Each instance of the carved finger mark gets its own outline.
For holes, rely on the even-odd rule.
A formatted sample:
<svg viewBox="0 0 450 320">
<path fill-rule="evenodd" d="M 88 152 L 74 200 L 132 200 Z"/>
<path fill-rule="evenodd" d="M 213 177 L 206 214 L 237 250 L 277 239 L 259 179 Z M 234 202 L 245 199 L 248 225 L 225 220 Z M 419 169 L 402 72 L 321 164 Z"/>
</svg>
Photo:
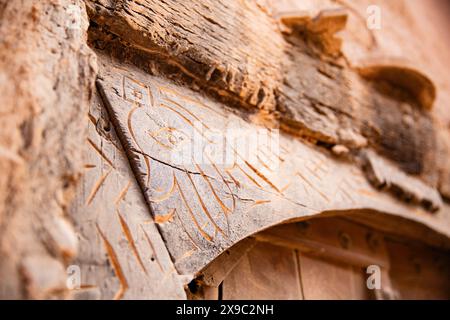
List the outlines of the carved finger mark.
<svg viewBox="0 0 450 320">
<path fill-rule="evenodd" d="M 259 161 L 259 163 L 261 163 L 263 167 L 267 169 L 268 171 L 273 172 L 275 171 L 271 169 L 264 161 L 259 155 L 256 155 L 256 156 Z"/>
<path fill-rule="evenodd" d="M 171 210 L 167 213 L 165 214 L 156 214 L 155 217 L 155 223 L 162 224 L 166 222 L 171 222 L 173 219 L 175 212 L 176 209 L 174 207 L 173 209 L 169 209 Z"/>
<path fill-rule="evenodd" d="M 204 202 L 195 184 L 190 175 L 191 174 L 186 173 L 186 175 L 188 178 L 195 192 L 201 206 L 204 212 L 213 225 L 215 229 L 216 230 L 223 234 L 225 237 L 225 235 L 224 231 L 220 228 L 214 220 Z M 206 225 L 202 227 L 203 229 Z"/>
<path fill-rule="evenodd" d="M 273 189 L 279 193 L 281 194 L 281 191 L 263 174 L 256 168 L 247 161 L 245 159 L 245 164 L 259 177 L 264 181 Z"/>
<path fill-rule="evenodd" d="M 261 147 L 258 148 L 258 153 L 262 154 L 268 161 L 272 162 L 273 160 L 273 158 L 277 158 L 277 157 L 272 151 L 268 150 L 267 149 L 266 145 L 265 148 Z M 267 150 L 264 150 L 265 149 Z"/>
<path fill-rule="evenodd" d="M 322 160 L 321 160 L 317 163 L 316 163 L 314 168 L 313 171 L 317 173 L 321 172 L 326 173 L 329 171 L 327 169 L 323 167 L 324 163 L 326 166 L 326 160 L 324 159 Z"/>
<path fill-rule="evenodd" d="M 225 205 L 217 194 L 215 190 L 210 181 L 201 168 L 198 164 L 195 164 L 195 165 L 197 169 L 201 174 L 202 177 L 208 185 L 216 200 L 222 208 L 224 215 L 225 219 L 227 214 L 232 212 L 230 208 L 229 208 Z"/>
<path fill-rule="evenodd" d="M 249 210 L 257 206 L 269 203 L 272 201 L 270 200 L 255 200 L 254 202 L 249 209 Z"/>
<path fill-rule="evenodd" d="M 177 264 L 186 259 L 190 257 L 198 250 L 195 249 L 193 249 L 188 251 L 184 254 L 181 257 L 175 261 L 175 264 Z"/>
<path fill-rule="evenodd" d="M 123 217 L 117 209 L 117 214 L 124 234 L 135 257 L 137 259 L 138 263 L 144 272 L 147 275 L 147 271 L 144 265 L 136 246 L 130 230 L 129 227 Z"/>
<path fill-rule="evenodd" d="M 354 204 L 356 203 L 352 196 L 351 195 L 347 190 L 349 190 L 353 189 L 353 185 L 346 179 L 344 178 L 341 182 L 340 184 L 339 182 L 337 193 L 341 193 L 342 194 L 344 198 L 346 198 Z"/>
<path fill-rule="evenodd" d="M 280 189 L 281 191 L 281 193 L 283 193 L 292 185 L 292 181 L 289 181 L 285 186 Z"/>
<path fill-rule="evenodd" d="M 178 219 L 180 225 L 184 232 L 187 236 L 191 243 L 194 247 L 195 248 L 200 250 L 200 246 L 193 238 L 187 230 L 177 211 L 175 208 L 175 213 Z"/>
<path fill-rule="evenodd" d="M 122 199 L 123 200 L 127 193 L 129 188 L 130 188 L 131 184 L 131 179 L 127 184 L 122 190 L 119 194 L 114 203 L 115 203 L 116 207 Z"/>
<path fill-rule="evenodd" d="M 88 118 L 90 121 L 94 126 L 95 127 L 97 123 L 97 119 L 89 112 L 88 114 Z"/>
<path fill-rule="evenodd" d="M 87 138 L 87 141 L 98 154 L 113 168 L 116 169 L 114 165 L 111 160 L 107 157 L 100 147 L 99 147 L 89 138 Z"/>
<path fill-rule="evenodd" d="M 241 159 L 255 174 L 263 180 L 270 186 L 276 190 L 278 192 L 280 191 L 261 173 L 255 168 L 243 157 L 231 146 L 232 149 L 235 155 Z M 259 188 L 264 191 L 266 191 L 255 179 L 242 168 L 239 164 L 235 163 L 235 166 L 237 166 L 243 174 Z"/>
<path fill-rule="evenodd" d="M 317 188 L 304 176 L 299 172 L 297 172 L 296 175 L 297 175 L 305 182 L 314 190 L 325 200 L 328 202 L 330 202 L 330 199 L 322 192 Z"/>
<path fill-rule="evenodd" d="M 355 191 L 362 195 L 370 197 L 377 197 L 378 195 L 376 193 L 369 190 L 363 189 L 359 189 Z"/>
<path fill-rule="evenodd" d="M 128 284 L 125 276 L 116 254 L 112 246 L 103 233 L 97 223 L 96 228 L 102 239 L 108 258 L 120 283 L 119 289 L 114 296 L 113 300 L 119 300 L 123 297 L 125 293 L 128 288 Z"/>
<path fill-rule="evenodd" d="M 109 174 L 111 173 L 112 169 L 111 169 L 108 171 L 100 177 L 94 185 L 86 201 L 86 205 L 90 205 L 93 200 L 95 197 L 98 191 Z"/>
<path fill-rule="evenodd" d="M 227 169 L 225 170 L 227 174 L 231 179 L 235 185 L 239 188 L 241 187 L 241 183 L 234 177 L 230 171 L 230 169 Z"/>
<path fill-rule="evenodd" d="M 229 191 L 232 197 L 232 209 L 227 209 L 230 210 L 230 213 L 234 212 L 235 208 L 235 197 L 231 190 L 231 189 L 227 181 L 222 174 L 216 165 L 210 158 L 208 155 L 206 155 L 209 161 L 214 169 L 218 174 L 219 175 Z M 230 177 L 231 177 L 231 174 L 227 172 Z M 235 182 L 234 178 L 231 179 Z"/>
<path fill-rule="evenodd" d="M 197 219 L 196 219 L 195 215 L 190 207 L 182 190 L 182 189 L 179 184 L 177 179 L 175 177 L 175 182 L 180 195 L 183 202 L 186 207 L 187 208 L 192 220 L 200 233 L 206 241 L 212 242 L 212 237 L 206 232 L 205 232 L 199 224 Z"/>
<path fill-rule="evenodd" d="M 347 198 L 349 200 L 354 204 L 356 203 L 352 196 L 344 189 L 346 188 L 341 188 L 341 191 Z"/>
<path fill-rule="evenodd" d="M 314 171 L 314 170 L 309 167 L 310 166 L 305 165 L 304 167 L 315 177 L 320 181 L 323 179 Z"/>
<path fill-rule="evenodd" d="M 157 264 L 161 272 L 164 272 L 164 270 L 157 256 L 157 252 L 154 247 L 152 242 L 149 237 L 143 226 L 142 225 L 140 226 L 144 234 L 146 240 L 152 252 L 153 262 L 154 260 Z"/>
<path fill-rule="evenodd" d="M 252 182 L 259 188 L 263 190 L 264 190 L 262 186 L 252 177 L 244 170 L 243 171 L 242 167 L 238 164 L 236 165 L 241 172 Z"/>
</svg>

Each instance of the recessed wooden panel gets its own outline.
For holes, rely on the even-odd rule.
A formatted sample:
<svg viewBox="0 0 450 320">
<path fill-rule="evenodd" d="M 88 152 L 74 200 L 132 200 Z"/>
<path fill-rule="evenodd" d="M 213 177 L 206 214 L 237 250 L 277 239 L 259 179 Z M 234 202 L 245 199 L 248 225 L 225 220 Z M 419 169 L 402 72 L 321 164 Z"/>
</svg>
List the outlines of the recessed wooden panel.
<svg viewBox="0 0 450 320">
<path fill-rule="evenodd" d="M 299 258 L 300 263 L 301 277 L 304 297 L 306 300 L 329 299 L 369 299 L 369 293 L 365 288 L 365 281 L 363 272 L 358 268 L 346 265 L 301 254 Z"/>
<path fill-rule="evenodd" d="M 258 243 L 240 262 L 233 270 L 224 281 L 222 287 L 224 300 L 235 299 L 302 299 L 301 289 L 300 285 L 295 251 L 290 249 L 276 246 L 264 243 Z"/>
<path fill-rule="evenodd" d="M 382 234 L 370 228 L 349 221 L 343 218 L 333 217 L 323 218 L 297 223 L 286 224 L 274 227 L 260 233 L 255 236 L 258 240 L 296 249 L 304 253 L 332 260 L 357 267 L 366 267 L 373 264 L 388 268 L 389 261 L 384 243 Z"/>
<path fill-rule="evenodd" d="M 255 238 L 246 238 L 235 245 L 223 253 L 218 257 L 203 270 L 200 274 L 201 279 L 203 284 L 207 286 L 214 287 L 218 287 L 228 275 L 246 254 L 249 251 L 255 246 L 256 242 Z"/>
<path fill-rule="evenodd" d="M 430 248 L 408 245 L 397 242 L 389 241 L 386 243 L 389 252 L 391 263 L 390 276 L 394 290 L 396 290 L 400 299 L 450 299 L 450 255 L 436 251 Z"/>
<path fill-rule="evenodd" d="M 450 256 L 444 252 L 409 241 L 402 243 L 386 240 L 387 235 L 376 232 L 366 227 L 341 218 L 331 217 L 320 219 L 314 219 L 306 223 L 293 223 L 275 227 L 255 235 L 240 246 L 236 246 L 238 252 L 242 246 L 248 249 L 237 257 L 233 254 L 222 255 L 219 264 L 226 267 L 207 269 L 208 279 L 215 279 L 215 283 L 224 279 L 218 293 L 214 291 L 208 296 L 213 299 L 219 298 L 227 299 L 295 299 L 320 300 L 324 299 L 347 300 L 388 299 L 449 299 Z M 368 265 L 377 265 L 380 269 L 381 288 L 372 290 L 367 287 L 367 279 L 374 273 L 367 273 Z"/>
</svg>

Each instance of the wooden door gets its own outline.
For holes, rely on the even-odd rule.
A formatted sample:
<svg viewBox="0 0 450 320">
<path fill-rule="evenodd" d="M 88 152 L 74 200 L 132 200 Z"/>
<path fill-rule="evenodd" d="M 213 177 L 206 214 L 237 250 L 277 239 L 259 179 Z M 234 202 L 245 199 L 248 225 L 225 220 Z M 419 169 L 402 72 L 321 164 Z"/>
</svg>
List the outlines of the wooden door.
<svg viewBox="0 0 450 320">
<path fill-rule="evenodd" d="M 240 299 L 272 299 L 309 300 L 326 299 L 349 300 L 384 299 L 449 299 L 449 256 L 443 252 L 418 244 L 392 239 L 367 227 L 342 218 L 326 218 L 306 222 L 282 225 L 260 233 L 238 246 L 232 248 L 205 269 L 199 279 L 198 284 L 204 287 L 190 298 L 219 299 L 227 300 Z M 368 266 L 375 266 L 379 268 L 380 288 L 369 286 L 367 282 L 372 273 L 368 271 Z M 225 257 L 232 257 L 227 264 Z"/>
</svg>

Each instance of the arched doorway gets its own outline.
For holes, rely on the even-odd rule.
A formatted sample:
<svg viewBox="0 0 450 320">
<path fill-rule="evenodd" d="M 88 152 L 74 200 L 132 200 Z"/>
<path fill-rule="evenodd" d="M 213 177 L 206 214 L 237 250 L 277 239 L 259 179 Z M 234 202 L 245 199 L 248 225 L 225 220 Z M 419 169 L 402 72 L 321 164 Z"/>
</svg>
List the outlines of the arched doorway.
<svg viewBox="0 0 450 320">
<path fill-rule="evenodd" d="M 450 257 L 448 251 L 431 246 L 411 238 L 381 231 L 363 224 L 351 217 L 338 216 L 311 219 L 306 221 L 283 224 L 265 230 L 243 240 L 235 245 L 218 257 L 199 273 L 198 277 L 187 286 L 188 296 L 192 299 L 230 300 L 237 299 L 308 299 L 448 299 L 450 295 Z"/>
</svg>

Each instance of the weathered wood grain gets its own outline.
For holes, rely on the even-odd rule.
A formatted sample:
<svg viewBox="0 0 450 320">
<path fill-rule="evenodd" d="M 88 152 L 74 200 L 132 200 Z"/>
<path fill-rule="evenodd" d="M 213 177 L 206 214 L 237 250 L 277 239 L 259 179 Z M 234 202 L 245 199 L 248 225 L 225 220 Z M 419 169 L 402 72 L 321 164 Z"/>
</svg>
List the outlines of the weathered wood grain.
<svg viewBox="0 0 450 320">
<path fill-rule="evenodd" d="M 85 120 L 96 72 L 95 57 L 86 45 L 87 18 L 83 2 L 77 0 L 41 1 L 0 1 L 0 136 L 0 298 L 66 298 L 68 265 L 81 266 L 82 286 L 71 292 L 77 299 L 186 298 L 182 286 L 203 272 L 204 281 L 213 286 L 202 292 L 203 297 L 238 297 L 237 291 L 245 290 L 247 297 L 315 297 L 324 271 L 336 276 L 329 291 L 341 298 L 345 282 L 355 284 L 347 297 L 364 297 L 358 268 L 374 261 L 387 268 L 384 251 L 367 254 L 366 244 L 354 246 L 354 253 L 335 246 L 349 246 L 347 237 L 329 239 L 342 224 L 320 228 L 324 235 L 296 239 L 291 225 L 280 227 L 291 239 L 267 231 L 258 238 L 285 246 L 276 253 L 246 237 L 277 224 L 322 215 L 346 214 L 352 219 L 396 235 L 406 236 L 439 247 L 449 248 L 450 206 L 441 199 L 450 200 L 450 78 L 448 74 L 449 42 L 444 40 L 449 21 L 442 21 L 443 2 L 418 1 L 410 7 L 405 1 L 347 1 L 246 0 L 214 1 L 87 0 L 91 22 L 89 44 L 101 50 L 102 69 L 97 83 L 104 105 L 97 94 Z M 405 297 L 448 296 L 448 289 L 436 274 L 448 275 L 448 259 L 441 254 L 423 253 L 390 242 L 395 289 Z M 220 135 L 231 131 L 244 141 L 256 133 L 277 138 L 278 144 L 251 142 L 258 149 L 241 150 Z M 383 8 L 382 30 L 368 30 L 364 12 L 372 2 Z M 323 258 L 322 252 L 334 251 L 333 260 L 348 260 L 343 267 L 302 255 L 305 248 Z M 231 145 L 232 160 L 224 163 L 216 156 Z M 308 264 L 304 287 L 298 284 L 302 260 Z M 270 265 L 252 268 L 265 257 L 274 260 Z M 387 185 L 391 195 L 373 187 Z M 288 281 L 291 289 L 283 293 L 282 281 Z M 231 247 L 230 259 L 218 266 Z M 408 293 L 417 275 L 418 287 Z M 241 283 L 240 270 L 250 277 Z M 193 149 L 200 141 L 206 148 Z M 276 273 L 278 267 L 286 272 L 282 276 Z M 196 150 L 186 156 L 181 150 Z"/>
<path fill-rule="evenodd" d="M 281 78 L 279 66 L 282 62 L 283 52 L 285 44 L 273 21 L 269 19 L 262 4 L 252 1 L 239 2 L 235 1 L 220 2 L 214 1 L 197 1 L 181 2 L 170 0 L 157 2 L 144 0 L 132 1 L 117 1 L 101 0 L 88 2 L 92 19 L 119 36 L 127 36 L 124 40 L 137 46 L 144 51 L 161 55 L 166 58 L 168 63 L 176 65 L 195 79 L 206 81 L 220 93 L 232 95 L 251 105 L 273 110 L 275 106 L 275 91 Z"/>
<path fill-rule="evenodd" d="M 230 248 L 237 251 L 222 254 L 205 270 L 211 279 L 220 281 L 218 287 L 219 295 L 206 295 L 205 292 L 218 292 L 205 284 L 202 274 L 195 280 L 196 286 L 189 287 L 202 295 L 196 294 L 195 299 L 233 299 L 237 298 L 256 299 L 272 298 L 299 299 L 391 299 L 400 297 L 397 291 L 392 285 L 390 277 L 391 260 L 385 245 L 385 236 L 369 227 L 337 217 L 324 217 L 297 223 L 283 224 L 258 233 L 240 245 Z M 370 289 L 367 285 L 367 280 L 370 275 L 367 271 L 368 266 L 379 266 L 380 287 Z M 253 245 L 246 253 L 241 248 L 248 248 L 248 241 Z M 395 270 L 402 268 L 402 264 L 393 266 Z M 445 266 L 445 261 L 440 260 L 441 267 Z M 231 267 L 227 275 L 222 272 Z M 392 259 L 392 263 L 397 263 L 398 259 Z M 394 250 L 389 253 L 396 254 Z M 235 261 L 238 254 L 239 260 Z"/>
<path fill-rule="evenodd" d="M 223 282 L 222 287 L 224 300 L 246 299 L 253 300 L 259 299 L 266 300 L 274 299 L 295 300 L 303 299 L 298 270 L 296 263 L 296 254 L 295 250 L 290 249 L 264 243 L 259 243 L 247 253 Z"/>
<path fill-rule="evenodd" d="M 447 139 L 441 133 L 448 133 L 448 128 L 442 128 L 431 109 L 438 91 L 449 91 L 439 83 L 435 83 L 428 75 L 441 71 L 438 67 L 426 68 L 421 57 L 412 54 L 412 64 L 404 63 L 405 54 L 392 60 L 393 52 L 381 47 L 372 31 L 365 24 L 365 7 L 344 1 L 322 1 L 318 3 L 298 1 L 229 1 L 225 4 L 214 1 L 192 1 L 185 5 L 172 1 L 154 2 L 143 0 L 124 0 L 120 1 L 92 0 L 88 4 L 91 19 L 95 22 L 90 36 L 94 45 L 122 58 L 126 58 L 151 73 L 160 73 L 154 65 L 164 65 L 163 73 L 183 75 L 183 81 L 194 88 L 200 88 L 205 92 L 214 92 L 213 97 L 239 107 L 244 107 L 254 114 L 251 121 L 276 127 L 330 149 L 334 146 L 343 146 L 354 153 L 359 149 L 369 147 L 395 162 L 399 168 L 422 179 L 433 188 L 438 188 L 445 197 L 448 188 Z M 387 59 L 372 59 L 376 53 Z M 450 79 L 437 76 L 447 83 Z M 375 61 L 390 61 L 387 65 Z M 439 100 L 440 109 L 444 102 Z M 414 65 L 412 69 L 404 65 Z"/>
<path fill-rule="evenodd" d="M 342 219 L 331 217 L 320 219 L 312 219 L 304 222 L 294 223 L 277 226 L 265 231 L 259 233 L 254 237 L 259 241 L 276 244 L 295 249 L 302 253 L 353 266 L 357 268 L 366 268 L 367 266 L 375 264 L 383 268 L 389 269 L 389 260 L 385 247 L 382 234 L 371 229 Z"/>
<path fill-rule="evenodd" d="M 331 261 L 326 261 L 315 257 L 311 257 L 307 255 L 301 254 L 299 258 L 301 273 L 301 278 L 305 300 L 361 300 L 369 298 L 369 293 L 365 286 L 364 275 L 363 270 L 352 266 Z"/>
<path fill-rule="evenodd" d="M 228 275 L 245 255 L 249 251 L 256 245 L 256 240 L 253 238 L 246 238 L 227 250 L 219 256 L 211 263 L 203 269 L 197 277 L 201 282 L 207 286 L 214 287 L 218 287 Z"/>
<path fill-rule="evenodd" d="M 385 242 L 385 235 L 367 226 L 351 221 L 347 218 L 328 217 L 293 223 L 274 227 L 268 230 L 260 232 L 254 236 L 257 240 L 278 245 L 297 250 L 299 261 L 299 271 L 302 277 L 302 286 L 305 299 L 392 299 L 398 297 L 392 286 L 389 275 L 390 261 Z M 366 282 L 368 276 L 366 272 L 367 268 L 374 265 L 380 268 L 381 275 L 381 289 L 368 290 Z M 348 290 L 343 290 L 346 286 Z"/>
<path fill-rule="evenodd" d="M 129 165 L 128 160 L 97 92 L 90 107 L 87 120 L 88 136 L 84 144 L 84 173 L 83 180 L 77 191 L 75 199 L 70 209 L 71 218 L 74 222 L 76 231 L 79 236 L 79 254 L 72 264 L 80 267 L 81 286 L 71 291 L 75 299 L 185 299 L 184 284 L 175 269 L 139 187 Z"/>
<path fill-rule="evenodd" d="M 388 241 L 386 242 L 390 257 L 391 263 L 390 276 L 393 288 L 397 291 L 401 299 L 434 299 L 449 300 L 450 292 L 448 284 L 450 277 L 450 260 L 448 252 L 442 252 L 436 251 L 431 248 L 420 245 L 395 241 Z"/>
<path fill-rule="evenodd" d="M 447 237 L 449 220 L 448 209 L 446 205 L 434 216 L 419 207 L 399 203 L 394 197 L 378 192 L 365 178 L 361 170 L 346 161 L 337 161 L 331 156 L 314 147 L 280 134 L 278 148 L 267 149 L 268 145 L 263 144 L 251 154 L 226 148 L 228 143 L 215 145 L 209 140 L 217 133 L 235 132 L 240 137 L 249 137 L 258 130 L 274 136 L 278 132 L 251 124 L 226 107 L 191 90 L 171 84 L 162 78 L 151 76 L 133 67 L 102 57 L 98 85 L 120 139 L 124 146 L 134 172 L 161 232 L 178 271 L 183 274 L 195 274 L 221 253 L 240 240 L 260 230 L 284 221 L 303 218 L 329 210 L 371 209 L 421 223 Z M 214 158 L 212 154 L 224 155 L 226 149 L 234 156 L 232 163 L 226 163 L 220 158 Z"/>
<path fill-rule="evenodd" d="M 364 169 L 368 178 L 375 187 L 381 189 L 386 189 L 400 197 L 405 199 L 409 202 L 415 203 L 423 206 L 431 211 L 438 211 L 442 206 L 442 200 L 438 192 L 421 181 L 416 179 L 412 179 L 407 175 L 385 160 L 373 152 L 367 150 L 364 155 Z"/>
</svg>

